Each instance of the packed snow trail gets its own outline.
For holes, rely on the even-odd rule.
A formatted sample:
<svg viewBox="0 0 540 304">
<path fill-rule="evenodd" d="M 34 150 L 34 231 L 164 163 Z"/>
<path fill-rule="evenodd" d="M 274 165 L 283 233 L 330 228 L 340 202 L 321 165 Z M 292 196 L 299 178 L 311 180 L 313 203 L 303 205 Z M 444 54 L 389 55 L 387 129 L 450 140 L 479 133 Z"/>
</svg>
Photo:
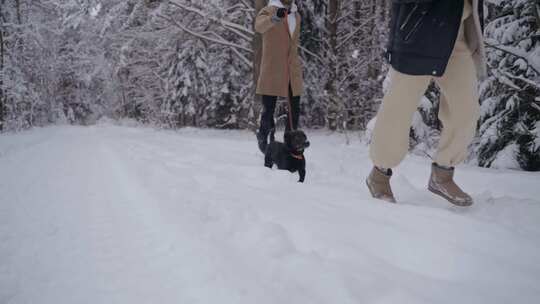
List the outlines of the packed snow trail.
<svg viewBox="0 0 540 304">
<path fill-rule="evenodd" d="M 393 181 L 399 204 L 393 205 L 371 200 L 363 181 L 370 169 L 366 146 L 356 142 L 347 146 L 340 135 L 310 132 L 312 146 L 306 154 L 308 165 L 306 184 L 298 184 L 296 175 L 263 167 L 263 158 L 257 150 L 254 136 L 247 132 L 185 129 L 177 132 L 105 125 L 90 127 L 53 127 L 0 136 L 0 304 L 41 303 L 206 303 L 211 304 L 346 303 L 537 303 L 540 295 L 540 174 L 464 167 L 459 169 L 457 179 L 474 197 L 477 203 L 470 209 L 456 209 L 425 190 L 430 168 L 429 159 L 409 157 L 399 169 Z"/>
</svg>

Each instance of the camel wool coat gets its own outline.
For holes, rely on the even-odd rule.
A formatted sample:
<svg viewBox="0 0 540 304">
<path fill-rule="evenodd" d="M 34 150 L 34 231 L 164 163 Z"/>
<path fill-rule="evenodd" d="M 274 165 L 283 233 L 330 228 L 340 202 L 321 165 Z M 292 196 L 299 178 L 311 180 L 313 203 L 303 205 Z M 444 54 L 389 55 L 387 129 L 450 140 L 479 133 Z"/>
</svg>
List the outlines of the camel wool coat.
<svg viewBox="0 0 540 304">
<path fill-rule="evenodd" d="M 256 93 L 262 95 L 285 97 L 289 97 L 289 83 L 292 90 L 292 96 L 300 96 L 303 92 L 303 80 L 302 67 L 298 53 L 301 19 L 300 15 L 296 12 L 296 27 L 294 32 L 291 36 L 287 22 L 287 18 L 283 18 L 280 22 L 275 23 L 271 20 L 278 8 L 273 6 L 267 6 L 261 10 L 256 19 L 255 24 L 255 31 L 262 34 L 263 42 L 263 46 L 261 66 Z"/>
</svg>

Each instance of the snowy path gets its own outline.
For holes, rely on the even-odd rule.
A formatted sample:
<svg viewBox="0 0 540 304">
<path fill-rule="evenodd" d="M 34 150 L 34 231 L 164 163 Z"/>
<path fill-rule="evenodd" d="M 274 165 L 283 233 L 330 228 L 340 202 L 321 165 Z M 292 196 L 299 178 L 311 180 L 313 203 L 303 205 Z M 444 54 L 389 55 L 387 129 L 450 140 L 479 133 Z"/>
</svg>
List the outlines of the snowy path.
<svg viewBox="0 0 540 304">
<path fill-rule="evenodd" d="M 428 160 L 411 156 L 398 170 L 394 183 L 400 205 L 390 205 L 370 200 L 362 181 L 370 168 L 366 148 L 358 143 L 346 147 L 341 136 L 316 133 L 310 137 L 313 148 L 308 153 L 307 184 L 296 184 L 297 175 L 262 168 L 262 157 L 255 149 L 254 136 L 246 132 L 187 130 L 175 132 L 101 125 L 94 127 L 53 127 L 0 137 L 0 304 L 41 303 L 207 303 L 256 304 L 439 303 L 537 303 L 540 295 L 540 174 L 490 170 L 468 167 L 461 168 L 457 176 L 478 202 L 470 209 L 458 210 L 423 190 L 430 170 Z"/>
</svg>

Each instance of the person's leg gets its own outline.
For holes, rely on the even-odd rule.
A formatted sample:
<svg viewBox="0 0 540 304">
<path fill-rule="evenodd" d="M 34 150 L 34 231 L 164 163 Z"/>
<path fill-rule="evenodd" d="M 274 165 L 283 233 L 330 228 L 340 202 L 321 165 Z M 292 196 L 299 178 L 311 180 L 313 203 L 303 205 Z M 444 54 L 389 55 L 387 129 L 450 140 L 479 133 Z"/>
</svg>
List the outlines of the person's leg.
<svg viewBox="0 0 540 304">
<path fill-rule="evenodd" d="M 261 116 L 259 131 L 257 133 L 257 137 L 259 150 L 263 153 L 265 153 L 268 142 L 268 136 L 270 132 L 275 126 L 274 114 L 277 97 L 275 96 L 271 96 L 263 95 L 262 98 L 263 108 Z"/>
<path fill-rule="evenodd" d="M 472 198 L 456 185 L 453 179 L 455 166 L 462 162 L 467 157 L 469 145 L 475 134 L 479 112 L 479 98 L 477 90 L 477 78 L 472 56 L 466 48 L 461 48 L 457 45 L 454 53 L 450 59 L 448 67 L 444 76 L 436 80 L 440 87 L 442 92 L 439 114 L 439 118 L 442 123 L 442 131 L 438 149 L 432 169 L 432 173 L 428 188 L 436 194 L 459 206 L 470 206 L 473 202 Z"/>
<path fill-rule="evenodd" d="M 416 76 L 406 75 L 392 69 L 390 71 L 390 85 L 378 112 L 370 148 L 370 156 L 375 166 L 368 177 L 366 183 L 373 197 L 382 200 L 394 203 L 396 202 L 391 188 L 390 181 L 392 174 L 392 168 L 398 165 L 407 153 L 409 146 L 409 137 L 413 116 L 423 95 L 431 80 L 431 76 Z"/>
<path fill-rule="evenodd" d="M 442 78 L 437 79 L 443 95 L 440 105 L 439 116 L 443 127 L 439 144 L 438 151 L 435 158 L 436 163 L 442 166 L 452 167 L 457 165 L 463 161 L 467 156 L 467 149 L 475 134 L 479 113 L 479 98 L 477 90 L 477 78 L 473 60 L 471 54 L 459 54 L 451 57 L 446 73 Z"/>
<path fill-rule="evenodd" d="M 292 89 L 293 88 L 289 87 L 289 98 L 288 102 L 290 102 L 290 107 L 288 111 L 292 112 L 287 114 L 292 116 L 293 117 L 288 117 L 288 120 L 286 126 L 286 131 L 290 130 L 290 125 L 292 120 L 292 124 L 293 130 L 297 130 L 299 125 L 300 107 L 300 96 L 292 96 Z"/>
<path fill-rule="evenodd" d="M 276 96 L 271 96 L 263 95 L 262 98 L 263 105 L 263 109 L 261 117 L 259 132 L 265 136 L 267 136 L 271 129 L 275 128 L 275 122 L 274 118 L 276 102 L 277 98 Z"/>
<path fill-rule="evenodd" d="M 370 156 L 376 167 L 389 169 L 398 165 L 403 159 L 408 151 L 410 130 L 414 113 L 416 112 L 419 103 L 431 80 L 431 76 L 416 76 L 406 75 L 392 69 L 390 71 L 390 83 L 377 115 L 375 126 L 370 147 Z"/>
</svg>

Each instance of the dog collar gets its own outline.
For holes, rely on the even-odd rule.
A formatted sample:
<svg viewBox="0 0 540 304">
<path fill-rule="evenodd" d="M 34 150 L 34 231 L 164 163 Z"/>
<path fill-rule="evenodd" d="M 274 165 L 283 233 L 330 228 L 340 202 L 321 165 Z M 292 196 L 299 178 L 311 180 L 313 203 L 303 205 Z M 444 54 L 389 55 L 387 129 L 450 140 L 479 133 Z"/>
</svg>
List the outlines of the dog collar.
<svg viewBox="0 0 540 304">
<path fill-rule="evenodd" d="M 305 159 L 304 158 L 302 154 L 297 154 L 291 153 L 291 156 L 296 159 L 301 160 Z"/>
</svg>

